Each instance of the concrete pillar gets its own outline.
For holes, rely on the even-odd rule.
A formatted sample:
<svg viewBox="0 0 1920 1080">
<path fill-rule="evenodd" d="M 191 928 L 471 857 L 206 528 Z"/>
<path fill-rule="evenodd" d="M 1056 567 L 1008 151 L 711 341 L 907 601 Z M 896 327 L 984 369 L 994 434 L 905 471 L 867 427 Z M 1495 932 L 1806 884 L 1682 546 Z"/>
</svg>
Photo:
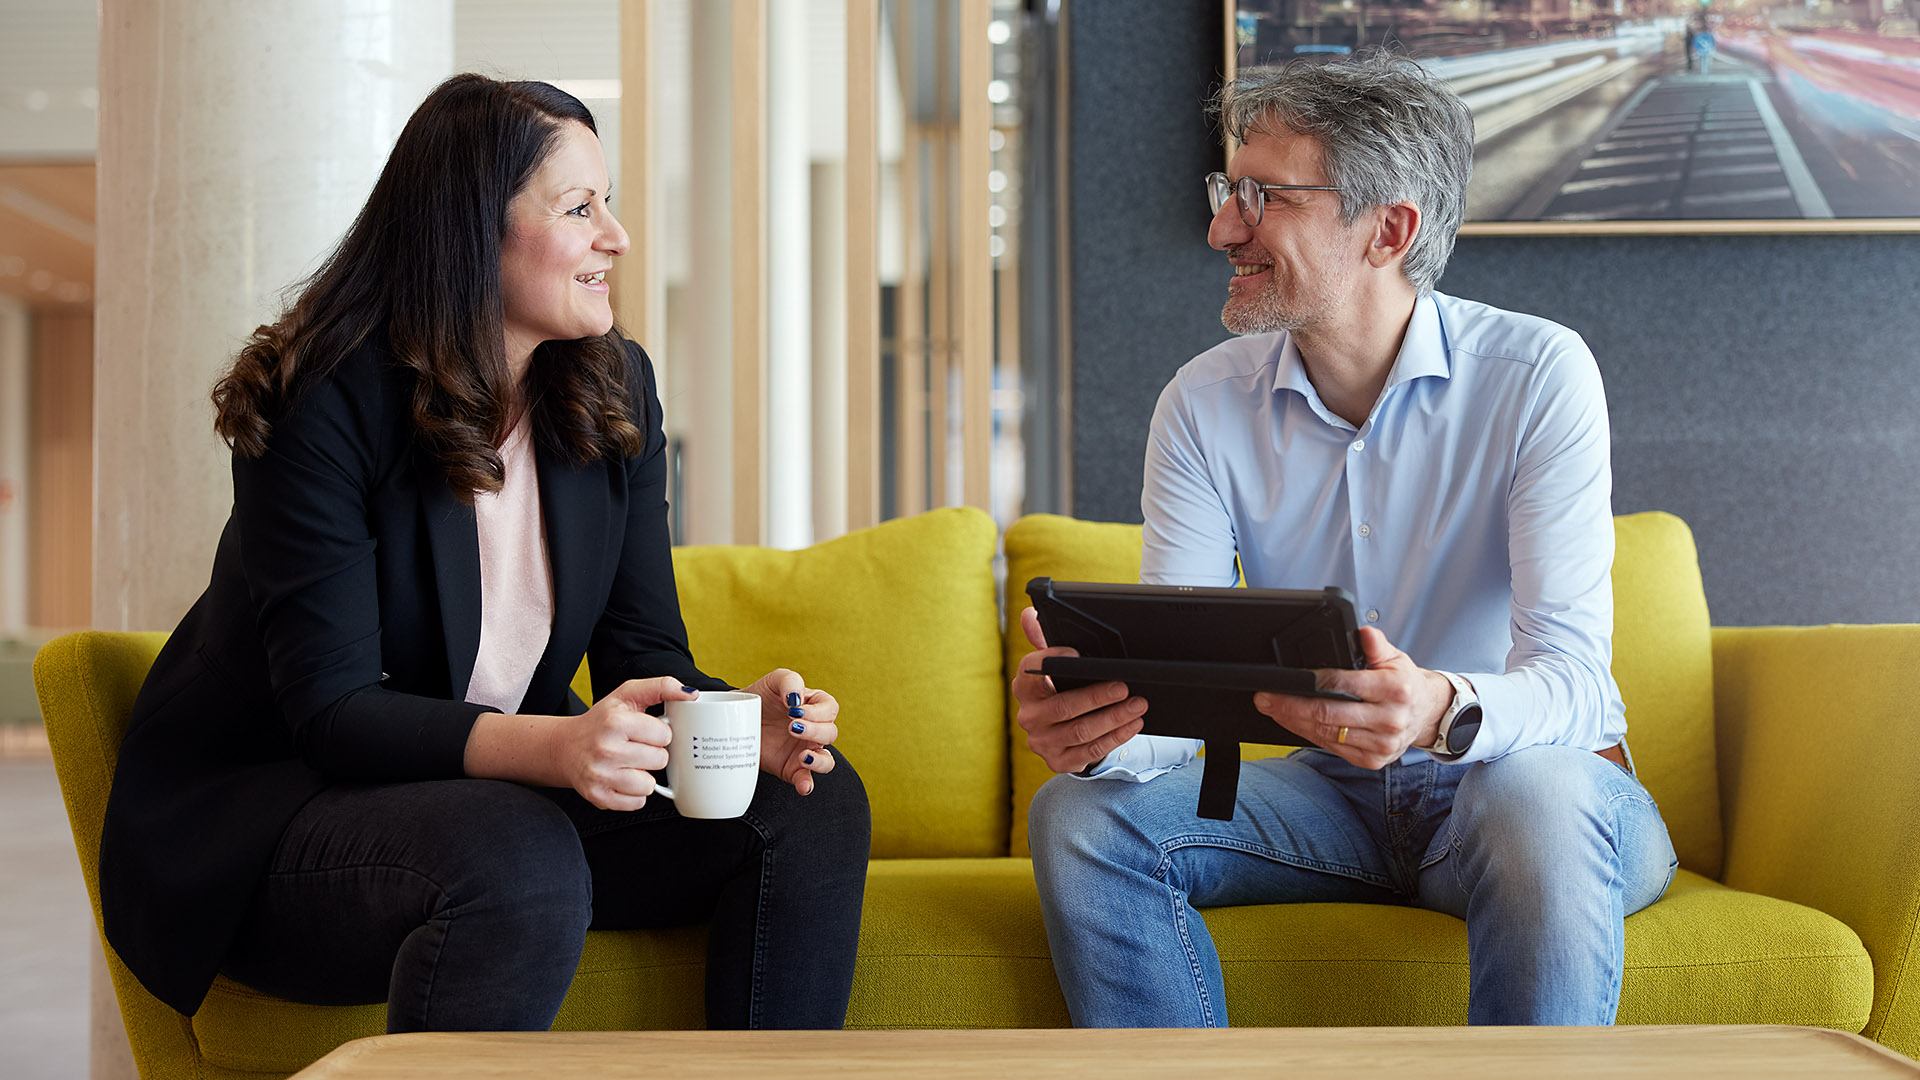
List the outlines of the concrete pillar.
<svg viewBox="0 0 1920 1080">
<path fill-rule="evenodd" d="M 452 0 L 282 0 L 268 7 L 236 0 L 102 0 L 101 13 L 95 372 L 96 469 L 93 623 L 107 629 L 170 629 L 206 584 L 217 535 L 232 505 L 228 454 L 212 430 L 208 391 L 248 332 L 277 315 L 287 289 L 313 270 L 349 226 L 411 110 L 452 67 Z M 105 968 L 95 955 L 94 1077 L 133 1075 Z"/>
<path fill-rule="evenodd" d="M 94 621 L 100 628 L 170 628 L 205 586 L 215 541 L 232 503 L 227 453 L 212 432 L 208 392 L 248 332 L 277 315 L 285 291 L 318 266 L 360 208 L 405 118 L 452 64 L 451 0 L 369 0 L 346 6 L 326 0 L 287 0 L 268 11 L 241 0 L 104 0 L 101 25 L 96 373 L 97 468 Z"/>
</svg>

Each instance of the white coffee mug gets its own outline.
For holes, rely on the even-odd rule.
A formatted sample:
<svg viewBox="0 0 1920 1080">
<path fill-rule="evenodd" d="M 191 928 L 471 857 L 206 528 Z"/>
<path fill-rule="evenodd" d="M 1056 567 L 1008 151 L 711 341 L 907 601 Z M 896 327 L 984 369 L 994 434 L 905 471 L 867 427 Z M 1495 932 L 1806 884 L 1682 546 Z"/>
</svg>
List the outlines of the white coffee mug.
<svg viewBox="0 0 1920 1080">
<path fill-rule="evenodd" d="M 757 694 L 735 691 L 701 691 L 696 699 L 665 702 L 665 718 L 672 731 L 667 772 L 669 784 L 656 786 L 655 793 L 674 800 L 682 817 L 716 819 L 739 817 L 747 810 L 757 786 L 759 772 L 761 699 Z"/>
</svg>

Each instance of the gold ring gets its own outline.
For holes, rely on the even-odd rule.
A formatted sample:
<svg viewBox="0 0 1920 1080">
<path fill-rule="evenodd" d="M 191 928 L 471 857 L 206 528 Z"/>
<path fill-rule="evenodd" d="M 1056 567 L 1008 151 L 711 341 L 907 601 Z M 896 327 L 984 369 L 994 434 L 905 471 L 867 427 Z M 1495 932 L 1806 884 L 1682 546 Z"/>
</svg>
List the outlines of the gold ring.
<svg viewBox="0 0 1920 1080">
<path fill-rule="evenodd" d="M 1338 731 L 1337 735 L 1336 742 L 1344 745 L 1347 741 L 1349 730 L 1348 726 L 1341 726 Z"/>
</svg>

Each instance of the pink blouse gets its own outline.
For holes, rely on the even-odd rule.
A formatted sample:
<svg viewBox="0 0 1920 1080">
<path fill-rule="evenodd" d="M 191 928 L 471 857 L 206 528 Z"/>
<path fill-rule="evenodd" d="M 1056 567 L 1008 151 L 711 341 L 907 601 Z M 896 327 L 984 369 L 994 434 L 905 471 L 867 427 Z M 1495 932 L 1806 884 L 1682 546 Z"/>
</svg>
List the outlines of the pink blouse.
<svg viewBox="0 0 1920 1080">
<path fill-rule="evenodd" d="M 477 493 L 475 503 L 478 529 L 481 587 L 481 635 L 477 657 L 465 701 L 517 713 L 549 639 L 553 614 L 553 591 L 529 420 L 523 417 L 499 450 L 505 470 L 505 482 L 499 493 Z"/>
</svg>

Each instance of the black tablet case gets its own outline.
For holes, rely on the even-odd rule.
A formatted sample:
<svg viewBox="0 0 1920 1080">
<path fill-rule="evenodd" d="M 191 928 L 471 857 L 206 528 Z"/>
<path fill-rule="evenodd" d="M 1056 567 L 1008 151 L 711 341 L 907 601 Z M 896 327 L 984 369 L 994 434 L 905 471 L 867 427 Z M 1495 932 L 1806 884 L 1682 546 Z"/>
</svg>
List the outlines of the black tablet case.
<svg viewBox="0 0 1920 1080">
<path fill-rule="evenodd" d="M 1252 707 L 1255 690 L 1352 701 L 1350 694 L 1317 690 L 1313 668 L 1363 668 L 1352 599 L 1343 589 L 1279 590 L 1061 582 L 1038 576 L 1026 586 L 1049 645 L 1074 647 L 1079 657 L 1045 657 L 1037 670 L 1062 690 L 1117 680 L 1149 702 L 1143 732 L 1204 740 L 1207 760 L 1199 798 L 1198 815 L 1215 820 L 1232 819 L 1243 742 L 1299 746 L 1310 745 Z"/>
</svg>

